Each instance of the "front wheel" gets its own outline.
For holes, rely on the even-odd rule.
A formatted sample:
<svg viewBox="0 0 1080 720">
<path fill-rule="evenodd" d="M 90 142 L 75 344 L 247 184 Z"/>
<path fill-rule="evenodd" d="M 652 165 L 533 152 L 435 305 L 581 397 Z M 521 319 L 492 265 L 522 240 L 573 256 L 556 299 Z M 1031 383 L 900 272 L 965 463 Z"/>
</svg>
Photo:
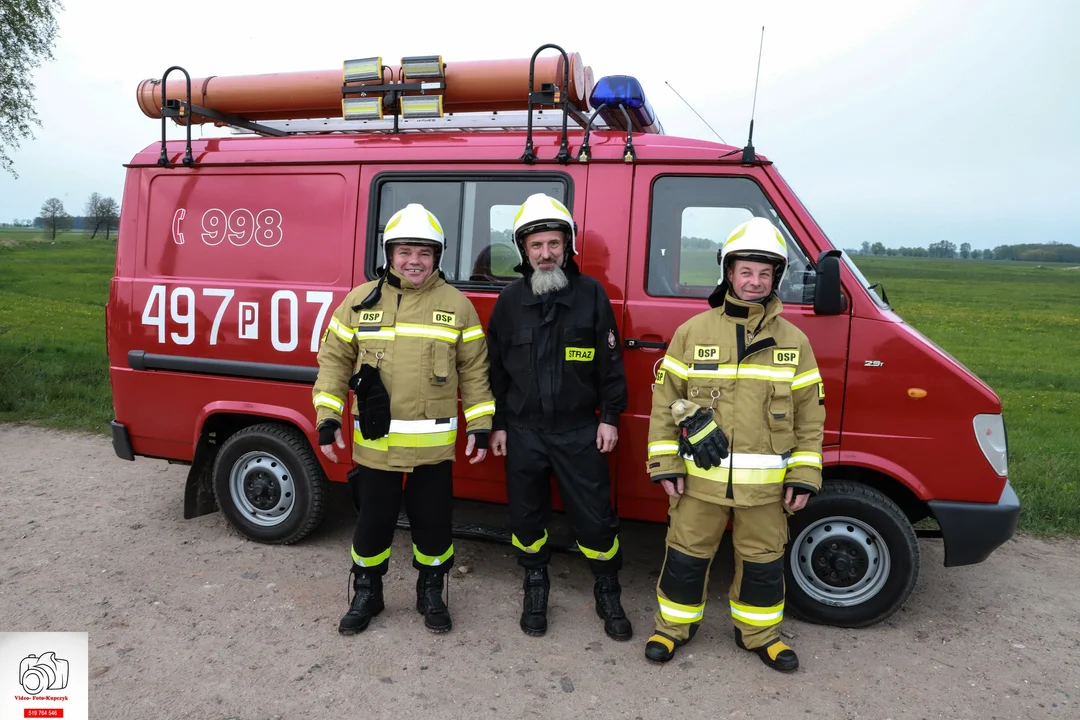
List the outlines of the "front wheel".
<svg viewBox="0 0 1080 720">
<path fill-rule="evenodd" d="M 304 434 L 292 426 L 275 423 L 263 423 L 246 428 L 229 437 L 223 445 L 214 463 L 213 482 L 217 502 L 230 524 L 249 539 L 270 544 L 287 544 L 297 542 L 316 528 L 325 514 L 326 478 Z"/>
<path fill-rule="evenodd" d="M 791 542 L 785 560 L 786 584 L 786 606 L 796 617 L 814 623 L 853 628 L 870 626 L 888 618 L 902 606 L 916 586 L 919 570 L 920 554 L 914 529 L 898 506 L 881 492 L 855 482 L 840 481 L 825 484 L 821 492 L 789 520 Z"/>
</svg>

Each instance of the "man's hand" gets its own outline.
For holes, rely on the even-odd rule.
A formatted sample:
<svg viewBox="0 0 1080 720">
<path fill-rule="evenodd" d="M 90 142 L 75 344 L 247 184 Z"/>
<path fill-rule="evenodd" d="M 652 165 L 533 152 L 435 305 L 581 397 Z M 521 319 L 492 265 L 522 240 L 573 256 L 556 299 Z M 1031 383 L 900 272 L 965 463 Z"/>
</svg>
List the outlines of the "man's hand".
<svg viewBox="0 0 1080 720">
<path fill-rule="evenodd" d="M 475 448 L 476 440 L 474 434 L 468 434 L 467 443 L 465 452 L 466 456 L 470 456 Z M 469 461 L 470 464 L 475 464 L 484 460 L 486 457 L 488 450 L 486 449 L 476 449 L 476 456 Z"/>
<path fill-rule="evenodd" d="M 611 452 L 615 447 L 618 441 L 618 431 L 616 427 L 610 424 L 604 423 L 600 423 L 598 427 L 596 441 L 597 447 L 603 453 Z"/>
<path fill-rule="evenodd" d="M 335 463 L 338 463 L 338 458 L 333 449 L 334 445 L 342 449 L 346 448 L 342 435 L 340 426 L 335 428 L 334 435 L 334 442 L 331 444 L 323 444 L 319 446 L 323 454 L 331 461 Z"/>
<path fill-rule="evenodd" d="M 664 479 L 660 481 L 667 494 L 672 497 L 680 497 L 684 491 L 684 477 L 679 476 L 674 482 L 672 480 Z"/>
<path fill-rule="evenodd" d="M 507 436 L 506 431 L 500 430 L 494 430 L 491 434 L 489 441 L 490 448 L 495 456 L 506 456 L 506 440 Z"/>
<path fill-rule="evenodd" d="M 783 503 L 792 512 L 796 512 L 804 508 L 810 497 L 810 492 L 801 491 L 795 494 L 795 488 L 788 486 L 785 490 Z"/>
</svg>

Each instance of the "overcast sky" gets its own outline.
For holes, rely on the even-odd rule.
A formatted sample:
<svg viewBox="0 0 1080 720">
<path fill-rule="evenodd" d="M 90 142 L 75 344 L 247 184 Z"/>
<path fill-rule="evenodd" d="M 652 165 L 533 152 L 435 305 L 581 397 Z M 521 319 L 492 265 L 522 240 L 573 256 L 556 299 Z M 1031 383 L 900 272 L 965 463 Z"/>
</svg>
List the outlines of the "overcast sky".
<svg viewBox="0 0 1080 720">
<path fill-rule="evenodd" d="M 837 246 L 856 247 L 863 241 L 918 245 L 945 239 L 979 248 L 1018 242 L 1080 242 L 1080 41 L 1080 3 L 1069 0 L 961 0 L 869 2 L 668 1 L 631 12 L 629 3 L 389 2 L 283 3 L 277 12 L 266 3 L 152 3 L 145 0 L 65 0 L 54 60 L 36 72 L 37 108 L 43 127 L 13 155 L 20 178 L 0 173 L 0 222 L 35 217 L 44 199 L 57 195 L 72 214 L 82 214 L 88 194 L 97 191 L 121 201 L 125 162 L 160 135 L 160 125 L 137 110 L 134 91 L 140 79 L 159 78 L 168 65 L 182 64 L 194 77 L 339 68 L 343 59 L 381 54 L 390 63 L 404 55 L 442 54 L 445 61 L 528 57 L 540 45 L 552 41 L 580 54 L 596 75 L 627 74 L 639 77 L 668 134 L 705 138 L 716 137 L 664 83 L 669 82 L 731 145 L 745 145 L 762 24 L 765 32 L 754 136 L 755 149 L 773 161 Z M 171 127 L 169 138 L 182 138 L 182 130 Z"/>
</svg>

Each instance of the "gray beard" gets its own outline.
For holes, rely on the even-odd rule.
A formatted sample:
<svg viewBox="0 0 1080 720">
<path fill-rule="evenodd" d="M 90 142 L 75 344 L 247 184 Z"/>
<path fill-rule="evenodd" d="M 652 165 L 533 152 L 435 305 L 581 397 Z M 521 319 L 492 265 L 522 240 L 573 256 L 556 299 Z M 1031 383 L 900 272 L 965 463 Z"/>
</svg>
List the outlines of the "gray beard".
<svg viewBox="0 0 1080 720">
<path fill-rule="evenodd" d="M 558 291 L 564 288 L 568 285 L 568 279 L 564 271 L 559 265 L 552 269 L 542 271 L 535 268 L 530 277 L 530 282 L 533 293 L 538 297 L 548 293 Z"/>
</svg>

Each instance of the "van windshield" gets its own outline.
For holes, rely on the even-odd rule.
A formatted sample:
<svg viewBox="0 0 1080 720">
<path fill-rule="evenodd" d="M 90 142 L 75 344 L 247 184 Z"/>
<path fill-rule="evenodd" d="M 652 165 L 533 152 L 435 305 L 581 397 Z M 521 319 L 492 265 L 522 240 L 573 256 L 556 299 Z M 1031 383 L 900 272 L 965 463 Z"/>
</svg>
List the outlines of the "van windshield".
<svg viewBox="0 0 1080 720">
<path fill-rule="evenodd" d="M 890 309 L 888 304 L 870 287 L 871 283 L 866 278 L 846 251 L 841 250 L 841 258 L 869 296 L 881 309 Z M 795 190 L 785 183 L 787 188 L 795 198 L 798 203 L 823 236 L 827 237 L 824 231 L 816 220 L 806 204 L 798 195 Z"/>
<path fill-rule="evenodd" d="M 849 269 L 876 304 L 883 309 L 889 309 L 889 305 L 882 299 L 874 289 L 870 287 L 871 283 L 867 279 L 862 273 L 846 251 L 841 251 L 841 257 Z"/>
</svg>

